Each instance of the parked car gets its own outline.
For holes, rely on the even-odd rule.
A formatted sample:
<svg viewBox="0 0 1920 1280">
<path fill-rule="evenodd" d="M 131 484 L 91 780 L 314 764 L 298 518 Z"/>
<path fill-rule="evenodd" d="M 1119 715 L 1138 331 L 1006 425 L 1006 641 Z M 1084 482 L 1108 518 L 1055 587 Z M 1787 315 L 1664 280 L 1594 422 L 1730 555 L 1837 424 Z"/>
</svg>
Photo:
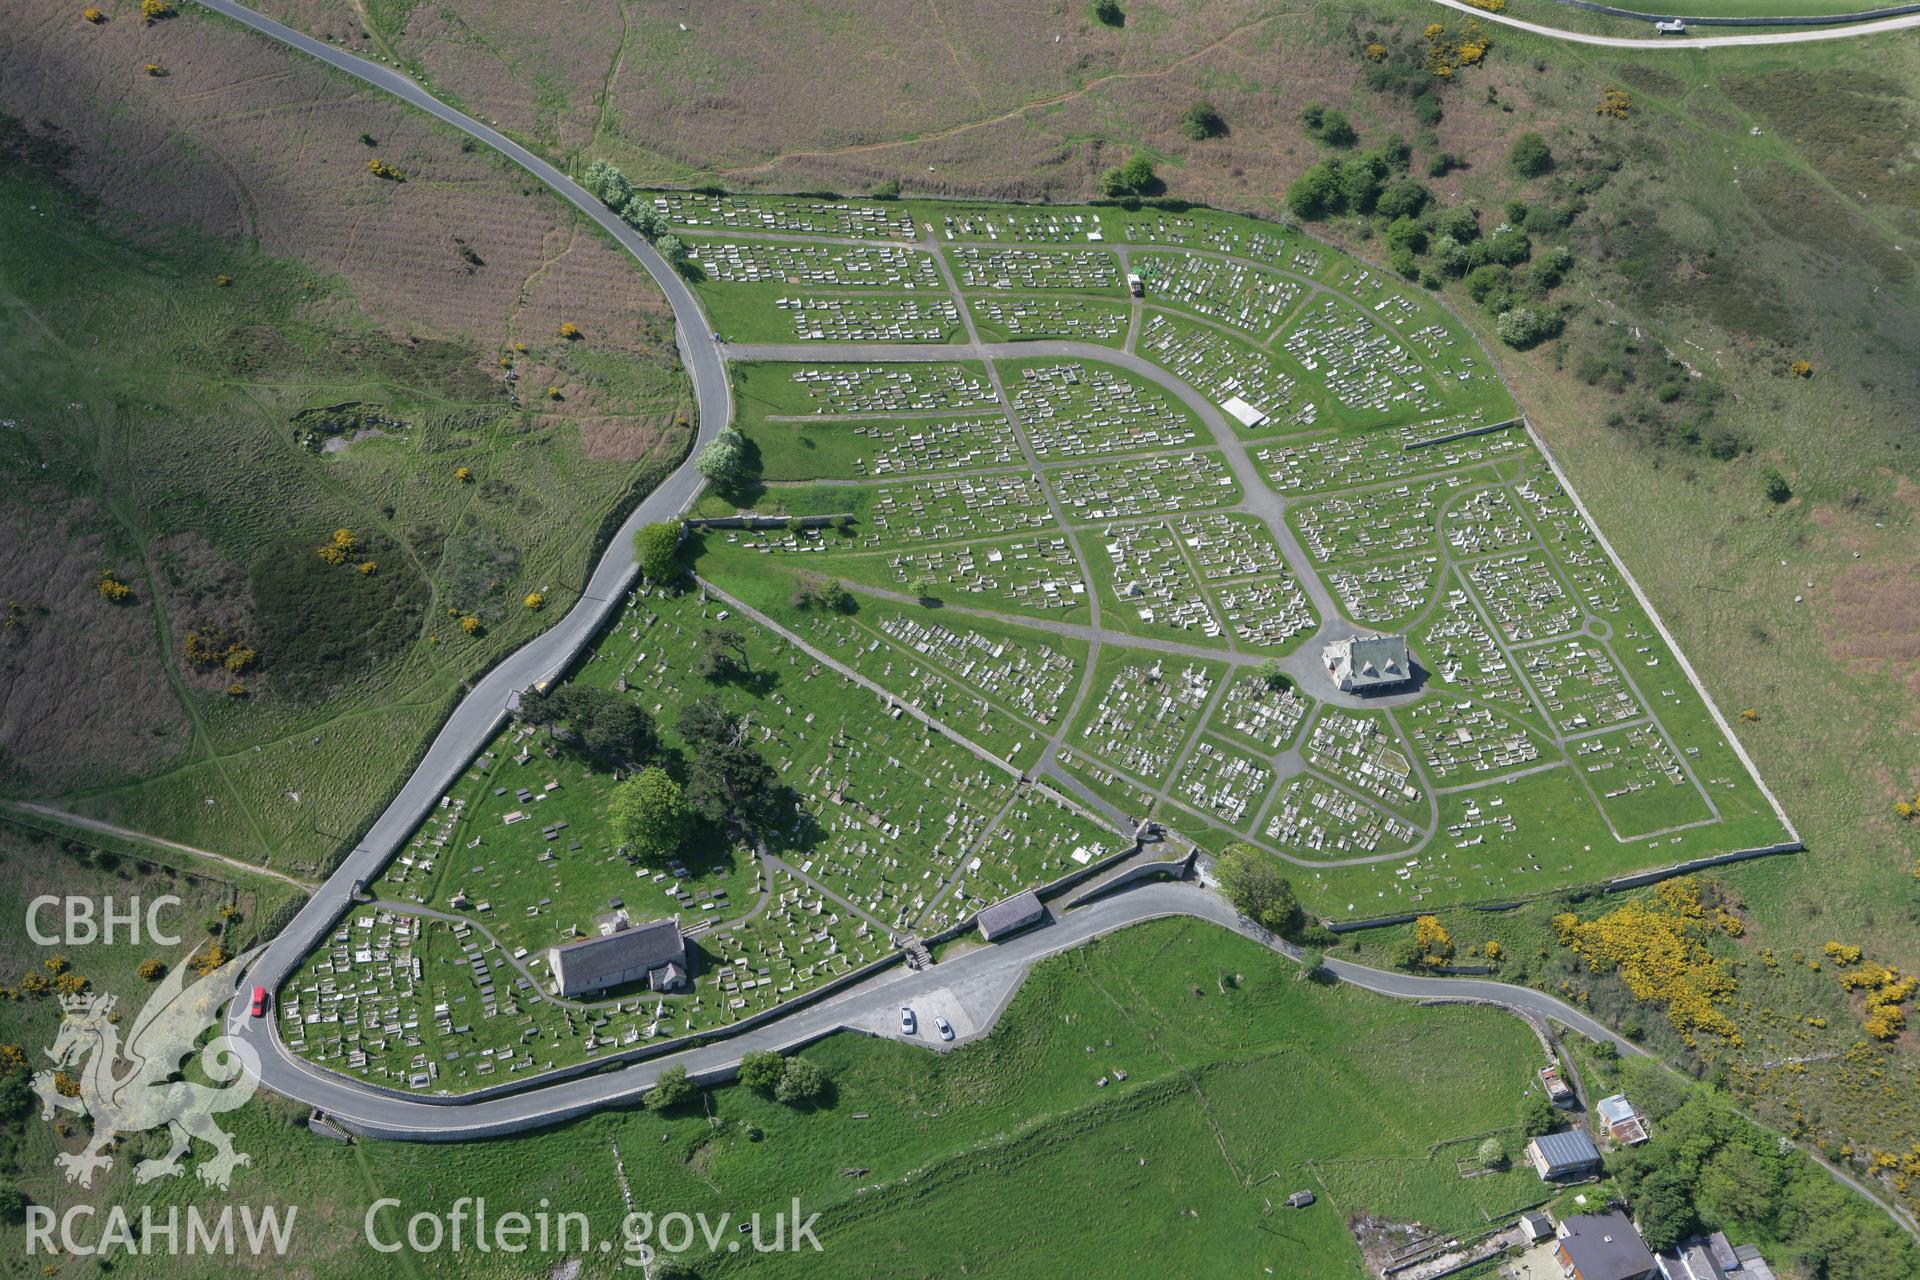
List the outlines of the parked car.
<svg viewBox="0 0 1920 1280">
<path fill-rule="evenodd" d="M 900 1011 L 901 1015 L 901 1025 L 902 1033 L 906 1035 L 913 1035 L 917 1033 L 917 1021 L 913 1010 L 909 1007 L 902 1006 Z"/>
<path fill-rule="evenodd" d="M 935 1017 L 936 1027 L 942 1040 L 951 1041 L 955 1038 L 953 1029 L 949 1022 L 943 1017 Z"/>
<path fill-rule="evenodd" d="M 254 986 L 250 1004 L 250 1015 L 255 1018 L 264 1017 L 270 995 L 264 986 Z"/>
</svg>

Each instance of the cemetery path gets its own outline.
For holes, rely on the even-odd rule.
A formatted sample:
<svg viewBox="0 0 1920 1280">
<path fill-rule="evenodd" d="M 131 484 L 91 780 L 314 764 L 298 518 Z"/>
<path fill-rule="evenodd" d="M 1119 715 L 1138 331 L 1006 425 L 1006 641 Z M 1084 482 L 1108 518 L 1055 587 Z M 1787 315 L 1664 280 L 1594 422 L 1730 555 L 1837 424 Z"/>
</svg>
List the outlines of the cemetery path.
<svg viewBox="0 0 1920 1280">
<path fill-rule="evenodd" d="M 1339 692 L 1328 682 L 1319 656 L 1322 646 L 1365 629 L 1348 620 L 1286 518 L 1287 502 L 1271 489 L 1233 427 L 1210 401 L 1182 379 L 1133 352 L 1082 342 L 1048 340 L 1012 343 L 930 344 L 862 343 L 726 344 L 722 349 L 728 360 L 775 362 L 842 361 L 885 363 L 1050 358 L 1087 361 L 1121 368 L 1170 392 L 1206 426 L 1217 449 L 1244 496 L 1238 509 L 1260 518 L 1276 541 L 1292 575 L 1308 597 L 1320 622 L 1314 634 L 1278 660 L 1288 675 L 1314 691 L 1314 697 L 1342 705 L 1375 707 L 1418 697 L 1418 690 L 1396 695 L 1360 697 Z M 1093 642 L 1131 643 L 1133 638 L 1101 628 L 1097 615 L 1084 637 Z M 1098 460 L 1124 462 L 1134 455 L 1123 454 Z M 1211 656 L 1231 660 L 1229 651 L 1215 651 Z M 1088 661 L 1091 672 L 1097 653 Z M 1061 524 L 1071 534 L 1074 525 Z"/>
<path fill-rule="evenodd" d="M 268 1089 L 315 1107 L 358 1133 L 404 1140 L 453 1141 L 519 1132 L 639 1098 L 667 1067 L 682 1066 L 703 1083 L 731 1077 L 745 1051 L 796 1049 L 839 1030 L 895 1026 L 894 1007 L 936 994 L 968 993 L 987 1002 L 959 1044 L 987 1034 L 1028 971 L 1042 960 L 1112 931 L 1151 919 L 1182 916 L 1208 920 L 1298 960 L 1299 951 L 1243 918 L 1218 893 L 1184 883 L 1139 885 L 1073 909 L 1043 927 L 922 970 L 889 969 L 742 1034 L 615 1070 L 592 1071 L 495 1097 L 424 1099 L 349 1079 L 292 1056 L 278 1038 L 278 1019 L 251 1020 L 238 1000 L 229 1014 L 228 1034 L 258 1058 L 257 1074 Z M 687 284 L 648 242 L 559 170 L 497 131 L 445 104 L 401 72 L 335 48 L 229 0 L 198 0 L 204 7 L 410 103 L 518 164 L 600 226 L 651 274 L 675 313 L 677 343 L 693 384 L 698 411 L 694 453 L 732 420 L 727 359 L 910 361 L 1055 357 L 1115 364 L 1169 390 L 1206 423 L 1254 510 L 1267 522 L 1321 618 L 1321 634 L 1334 627 L 1351 630 L 1284 519 L 1286 502 L 1268 489 L 1231 425 L 1193 388 L 1130 350 L 1139 330 L 1139 306 L 1130 307 L 1127 350 L 1073 342 L 982 344 L 965 305 L 960 308 L 970 343 L 933 345 L 831 344 L 723 348 Z M 620 603 L 636 576 L 630 536 L 641 524 L 679 516 L 699 493 L 703 479 L 689 461 L 634 509 L 593 571 L 579 602 L 550 629 L 483 676 L 454 710 L 398 794 L 297 917 L 254 962 L 252 981 L 276 990 L 351 905 L 355 891 L 379 872 L 503 722 L 514 693 L 552 681 Z M 1324 967 L 1339 979 L 1397 999 L 1486 1002 L 1538 1019 L 1550 1018 L 1632 1054 L 1642 1051 L 1579 1010 L 1541 992 L 1495 982 L 1382 972 L 1333 958 Z M 1838 30 L 1675 40 L 1631 40 L 1566 32 L 1475 9 L 1460 0 L 1436 0 L 1480 18 L 1566 40 L 1624 48 L 1695 48 L 1847 37 L 1920 25 L 1920 13 Z M 1291 672 L 1318 676 L 1317 636 L 1286 661 Z M 1827 1166 L 1838 1180 L 1872 1199 L 1862 1184 Z M 1097 645 L 1104 634 L 1096 615 L 1089 639 Z M 942 253 L 950 293 L 959 294 Z"/>
<path fill-rule="evenodd" d="M 927 228 L 927 241 L 947 291 L 959 309 L 970 347 L 986 365 L 989 380 L 1033 476 L 1038 481 L 1052 516 L 1061 529 L 1083 580 L 1089 588 L 1086 596 L 1091 629 L 1086 658 L 1074 696 L 1062 715 L 1059 726 L 1048 738 L 1039 757 L 1035 773 L 1064 778 L 1056 763 L 1057 752 L 1088 697 L 1092 695 L 1099 664 L 1103 633 L 1100 594 L 1093 582 L 1092 568 L 1073 526 L 1067 521 L 1056 483 L 1045 476 L 1027 430 L 1006 390 L 994 359 L 988 355 L 968 302 L 961 289 L 947 255 L 938 251 L 930 223 Z M 1077 795 L 1091 798 L 1091 792 L 1076 785 L 1069 787 Z M 1131 823 L 1121 822 L 1121 830 L 1130 830 Z"/>
<path fill-rule="evenodd" d="M 440 911 L 420 904 L 375 898 L 367 905 L 401 915 L 433 920 L 467 927 L 480 934 L 490 945 L 499 950 L 508 965 L 520 975 L 539 987 L 539 980 L 519 958 L 515 957 L 502 941 L 484 925 L 470 916 Z M 614 1007 L 621 1001 L 613 1000 L 600 1002 L 578 1001 L 542 991 L 548 1003 L 559 1007 L 590 1011 L 597 1007 Z"/>
<path fill-rule="evenodd" d="M 895 706 L 922 722 L 932 731 L 954 742 L 982 761 L 1021 779 L 1027 776 L 1019 767 L 1001 758 L 915 706 L 900 699 L 873 681 L 815 646 L 773 619 L 696 574 L 696 581 L 712 596 L 776 634 L 820 664 L 873 693 L 886 705 Z M 1103 816 L 1123 832 L 1131 833 L 1132 823 L 1113 806 L 1075 787 L 1075 794 L 1086 802 L 1079 806 L 1084 816 L 1096 819 Z M 1086 813 L 1086 805 L 1091 805 L 1098 813 Z"/>
<path fill-rule="evenodd" d="M 1154 919 L 1188 916 L 1224 927 L 1298 961 L 1300 950 L 1242 917 L 1224 898 L 1204 886 L 1160 881 L 1139 885 L 1073 908 L 1043 926 L 917 971 L 896 967 L 737 1036 L 671 1054 L 500 1096 L 471 1100 L 406 1096 L 279 1055 L 263 1062 L 262 1081 L 276 1092 L 310 1105 L 363 1136 L 418 1141 L 456 1141 L 501 1135 L 552 1124 L 611 1105 L 632 1104 L 670 1067 L 684 1067 L 698 1083 L 730 1079 L 747 1052 L 795 1050 L 843 1029 L 875 1034 L 874 1027 L 898 1025 L 896 1008 L 938 995 L 977 1003 L 968 1010 L 974 1029 L 950 1045 L 914 1036 L 906 1042 L 945 1052 L 987 1035 L 1025 974 L 1045 959 L 1122 928 Z M 1492 981 L 1391 973 L 1328 958 L 1324 967 L 1338 978 L 1379 994 L 1425 1002 L 1481 1002 L 1552 1020 L 1632 1054 L 1641 1050 L 1583 1012 L 1545 993 Z"/>
</svg>

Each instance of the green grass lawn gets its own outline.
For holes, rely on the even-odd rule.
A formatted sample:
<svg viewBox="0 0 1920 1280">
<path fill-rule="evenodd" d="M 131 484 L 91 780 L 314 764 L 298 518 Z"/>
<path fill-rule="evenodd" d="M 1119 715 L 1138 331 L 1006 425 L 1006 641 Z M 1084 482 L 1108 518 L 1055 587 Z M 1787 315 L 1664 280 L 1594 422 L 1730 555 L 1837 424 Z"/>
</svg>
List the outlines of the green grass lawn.
<svg viewBox="0 0 1920 1280">
<path fill-rule="evenodd" d="M 1126 337 L 1129 310 L 1126 304 L 1103 299 L 1072 296 L 995 296 L 972 296 L 967 301 L 982 341 L 999 342 L 1060 339 L 1120 347 Z"/>
<path fill-rule="evenodd" d="M 683 1115 L 607 1112 L 539 1135 L 443 1147 L 371 1142 L 345 1147 L 313 1137 L 295 1123 L 302 1112 L 262 1099 L 223 1119 L 255 1161 L 224 1194 L 184 1177 L 134 1189 L 126 1168 L 153 1139 L 135 1138 L 108 1176 L 105 1194 L 121 1205 L 299 1203 L 290 1267 L 312 1276 L 522 1276 L 531 1255 L 374 1253 L 363 1243 L 362 1216 L 381 1195 L 444 1214 L 458 1196 L 487 1196 L 490 1214 L 551 1208 L 586 1213 L 596 1233 L 617 1240 L 623 1205 L 614 1154 L 624 1163 L 635 1210 L 769 1214 L 798 1194 L 826 1254 L 753 1258 L 753 1265 L 807 1274 L 892 1275 L 908 1264 L 928 1274 L 1058 1275 L 1058 1258 L 1097 1248 L 1120 1275 L 1210 1271 L 1222 1256 L 1292 1274 L 1360 1275 L 1344 1219 L 1355 1213 L 1461 1231 L 1539 1200 L 1539 1182 L 1524 1170 L 1462 1180 L 1447 1142 L 1498 1130 L 1518 1149 L 1518 1110 L 1539 1050 L 1525 1026 L 1493 1011 L 1400 1005 L 1351 989 L 1296 982 L 1296 966 L 1237 937 L 1194 922 L 1149 923 L 1044 963 L 988 1039 L 948 1055 L 846 1035 L 808 1050 L 835 1082 L 829 1106 L 799 1113 L 731 1087 Z M 18 1132 L 24 1184 L 34 1200 L 61 1205 L 83 1197 L 52 1174 L 53 1132 L 33 1118 Z M 139 1264 L 155 1280 L 207 1274 L 207 1260 L 152 1258 Z M 1304 1186 L 1322 1201 L 1303 1213 L 1267 1207 Z M 746 1258 L 722 1253 L 700 1269 L 730 1275 Z M 616 1258 L 587 1258 L 587 1276 L 620 1274 Z M 9 1256 L 22 1257 L 18 1227 L 0 1227 Z"/>
</svg>

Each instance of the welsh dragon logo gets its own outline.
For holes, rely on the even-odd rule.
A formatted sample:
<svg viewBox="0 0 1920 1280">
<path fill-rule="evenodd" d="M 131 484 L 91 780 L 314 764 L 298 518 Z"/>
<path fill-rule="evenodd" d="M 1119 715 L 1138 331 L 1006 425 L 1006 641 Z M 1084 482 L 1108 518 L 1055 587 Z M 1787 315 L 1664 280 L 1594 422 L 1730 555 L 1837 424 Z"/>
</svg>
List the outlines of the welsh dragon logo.
<svg viewBox="0 0 1920 1280">
<path fill-rule="evenodd" d="M 234 1149 L 232 1137 L 214 1123 L 214 1115 L 241 1107 L 258 1088 L 258 1057 L 252 1046 L 219 1033 L 200 1048 L 199 1039 L 217 1024 L 255 950 L 234 958 L 190 986 L 184 986 L 185 966 L 175 968 L 159 985 L 121 1041 L 114 995 L 62 997 L 64 1017 L 53 1047 L 45 1051 L 55 1069 L 36 1073 L 31 1084 L 43 1102 L 42 1117 L 51 1121 L 60 1110 L 88 1115 L 92 1122 L 92 1135 L 84 1149 L 54 1157 L 70 1182 L 89 1188 L 95 1173 L 113 1165 L 107 1150 L 117 1137 L 166 1126 L 173 1144 L 163 1158 L 142 1160 L 133 1169 L 138 1184 L 179 1174 L 194 1137 L 215 1148 L 215 1156 L 198 1164 L 197 1174 L 210 1185 L 226 1189 L 236 1168 L 252 1163 L 249 1156 Z M 179 1068 L 197 1049 L 206 1084 L 183 1078 Z M 76 1097 L 60 1090 L 56 1073 L 78 1069 Z"/>
</svg>

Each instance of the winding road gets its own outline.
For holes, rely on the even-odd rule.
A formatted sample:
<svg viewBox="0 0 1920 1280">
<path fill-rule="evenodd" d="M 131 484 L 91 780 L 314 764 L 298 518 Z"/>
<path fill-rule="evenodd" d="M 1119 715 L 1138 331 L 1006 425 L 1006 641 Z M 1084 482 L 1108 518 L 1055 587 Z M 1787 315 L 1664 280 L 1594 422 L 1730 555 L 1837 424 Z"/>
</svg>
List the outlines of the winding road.
<svg viewBox="0 0 1920 1280">
<path fill-rule="evenodd" d="M 1159 882 L 1128 888 L 1071 909 L 1011 940 L 971 950 L 925 969 L 892 968 L 745 1033 L 677 1053 L 485 1099 L 407 1097 L 303 1062 L 280 1043 L 275 1019 L 251 1020 L 236 999 L 227 1030 L 255 1052 L 262 1085 L 314 1108 L 366 1136 L 413 1141 L 456 1141 L 520 1132 L 638 1099 L 668 1067 L 681 1066 L 701 1082 L 728 1078 L 746 1051 L 794 1049 L 841 1030 L 888 1034 L 901 1004 L 947 1000 L 964 1011 L 960 1044 L 988 1033 L 1034 964 L 1104 934 L 1156 918 L 1191 917 L 1227 928 L 1297 960 L 1299 951 L 1242 917 L 1217 893 L 1203 885 Z M 478 681 L 440 729 L 413 774 L 336 871 L 255 961 L 250 981 L 277 990 L 348 909 L 355 885 L 372 881 L 506 718 L 513 693 L 557 677 L 579 645 L 599 629 L 636 579 L 630 536 L 641 524 L 676 517 L 692 503 L 704 481 L 689 459 L 638 505 L 609 544 L 579 601 L 555 626 L 511 655 Z M 497 131 L 446 105 L 402 73 L 339 50 L 228 0 L 198 0 L 207 8 L 412 104 L 513 160 L 596 222 L 647 270 L 673 307 L 681 356 L 692 380 L 697 404 L 696 452 L 731 420 L 733 408 L 726 359 L 751 352 L 722 348 L 687 284 L 650 244 L 561 171 Z M 1578 1009 L 1542 992 L 1496 982 L 1390 973 L 1329 958 L 1324 968 L 1341 980 L 1396 999 L 1497 1004 L 1540 1023 L 1550 1019 L 1631 1054 L 1642 1051 Z M 1618 46 L 1692 47 L 1829 38 L 1920 24 L 1920 14 L 1836 31 L 1703 39 L 1673 44 L 1574 35 L 1484 13 L 1455 0 L 1438 0 L 1479 16 L 1565 38 Z M 1194 402 L 1193 391 L 1137 358 L 1102 347 L 1090 355 L 1124 364 Z M 1339 616 L 1330 599 L 1315 595 L 1324 619 Z M 1045 355 L 1049 344 L 1021 344 L 1019 355 Z M 1284 520 L 1270 519 L 1277 535 L 1291 539 Z M 975 349 L 998 354 L 974 335 Z M 1201 398 L 1202 416 L 1219 414 Z M 1837 1169 L 1838 1179 L 1869 1194 Z"/>
<path fill-rule="evenodd" d="M 1098 937 L 1144 921 L 1181 916 L 1206 920 L 1297 959 L 1299 952 L 1239 915 L 1217 892 L 1189 883 L 1152 883 L 1117 892 L 1069 911 L 1053 922 L 997 944 L 975 949 L 919 971 L 898 967 L 758 1028 L 701 1047 L 482 1101 L 409 1097 L 351 1080 L 293 1057 L 256 1034 L 248 1037 L 262 1053 L 261 1081 L 269 1088 L 315 1107 L 346 1127 L 365 1136 L 413 1141 L 459 1141 L 508 1134 L 554 1123 L 612 1105 L 634 1105 L 668 1067 L 681 1066 L 699 1083 L 731 1078 L 744 1052 L 797 1049 L 842 1029 L 871 1033 L 895 1023 L 901 1005 L 921 1005 L 950 991 L 970 1012 L 971 1027 L 953 1045 L 985 1036 L 1034 964 Z M 1641 1051 L 1578 1009 L 1543 993 L 1493 982 L 1389 973 L 1330 959 L 1324 966 L 1337 977 L 1381 994 L 1407 999 L 1489 1003 L 1558 1022 L 1631 1053 Z"/>
<path fill-rule="evenodd" d="M 1822 26 L 1815 29 L 1719 36 L 1696 37 L 1688 35 L 1641 37 L 1618 37 L 1578 32 L 1515 18 L 1501 13 L 1493 13 L 1462 0 L 1432 0 L 1437 3 L 1485 21 L 1568 42 L 1595 46 L 1639 50 L 1697 50 L 1714 48 L 1790 44 L 1851 38 L 1920 27 L 1920 12 L 1904 12 L 1896 16 L 1843 26 Z"/>
<path fill-rule="evenodd" d="M 263 1086 L 316 1108 L 363 1135 L 403 1140 L 450 1141 L 512 1133 L 637 1099 L 668 1066 L 683 1066 L 698 1079 L 724 1079 L 748 1050 L 796 1048 L 933 990 L 962 983 L 1003 987 L 1003 998 L 969 1037 L 984 1033 L 1024 974 L 1041 959 L 1127 925 L 1174 914 L 1208 919 L 1293 955 L 1292 950 L 1243 919 L 1216 893 L 1190 885 L 1149 885 L 1114 895 L 1071 912 L 1053 926 L 921 971 L 886 973 L 751 1032 L 677 1054 L 481 1101 L 429 1100 L 386 1091 L 306 1063 L 284 1047 L 272 1019 L 255 1021 L 235 1002 L 228 1031 L 256 1050 Z M 512 694 L 558 675 L 579 642 L 598 629 L 635 580 L 630 537 L 641 524 L 677 516 L 695 499 L 704 481 L 689 459 L 640 504 L 610 543 L 579 602 L 556 625 L 492 669 L 457 706 L 398 795 L 293 921 L 257 958 L 249 981 L 277 990 L 348 909 L 355 884 L 371 882 L 505 719 Z M 227 0 L 199 0 L 204 6 L 417 106 L 510 158 L 598 223 L 648 271 L 672 305 L 682 358 L 693 380 L 698 412 L 696 451 L 732 418 L 726 358 L 754 353 L 720 346 L 690 288 L 650 244 L 561 171 L 497 131 L 453 109 L 398 71 L 358 58 Z M 1401 999 L 1482 1000 L 1555 1020 L 1633 1051 L 1633 1047 L 1575 1008 L 1541 993 L 1504 984 L 1391 974 L 1333 960 L 1326 967 L 1344 980 Z M 1127 366 L 1166 385 L 1171 376 L 1133 357 Z M 1022 344 L 1021 355 L 1048 354 L 1044 344 Z M 1121 354 L 1102 347 L 1096 357 L 1111 360 Z M 931 358 L 923 351 L 908 350 L 903 358 Z"/>
</svg>

